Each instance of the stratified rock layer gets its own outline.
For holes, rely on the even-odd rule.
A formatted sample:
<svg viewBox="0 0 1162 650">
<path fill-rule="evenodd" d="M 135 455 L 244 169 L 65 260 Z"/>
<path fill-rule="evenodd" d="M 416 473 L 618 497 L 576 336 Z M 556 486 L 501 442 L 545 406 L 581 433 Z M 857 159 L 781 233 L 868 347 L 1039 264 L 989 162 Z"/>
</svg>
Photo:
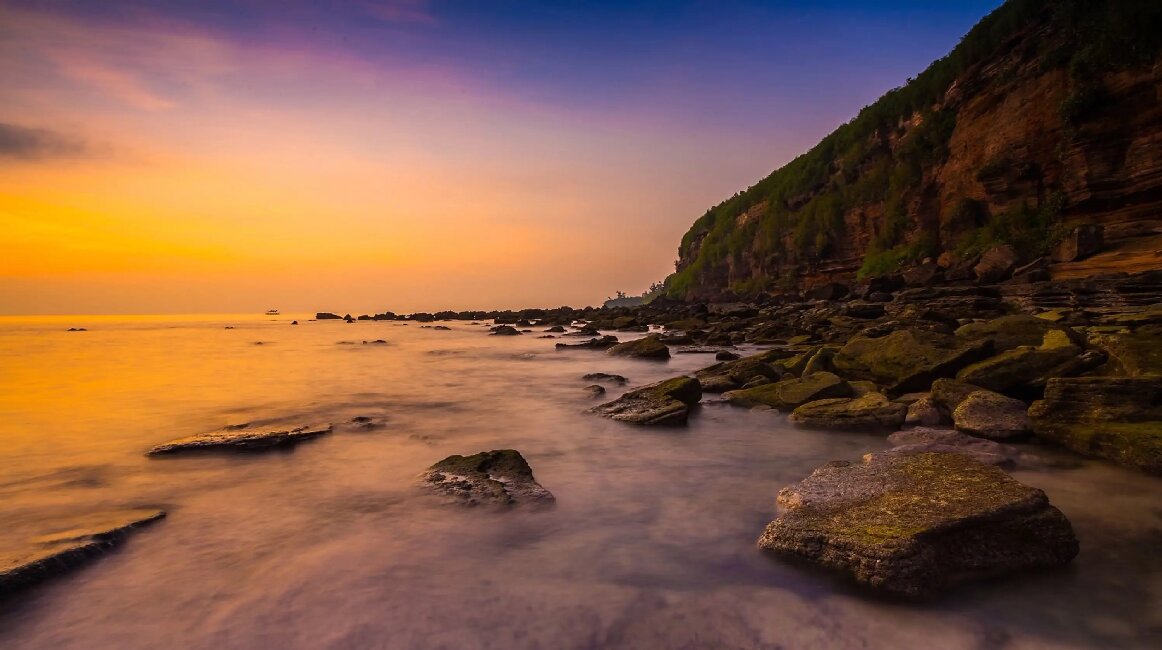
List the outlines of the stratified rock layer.
<svg viewBox="0 0 1162 650">
<path fill-rule="evenodd" d="M 1049 503 L 1043 491 L 1020 484 L 1001 470 L 956 453 L 923 453 L 914 455 L 873 455 L 861 464 L 835 462 L 819 468 L 799 484 L 785 488 L 779 493 L 780 516 L 769 524 L 757 543 L 763 549 L 800 558 L 847 573 L 860 583 L 887 592 L 909 596 L 929 595 L 960 583 L 1028 569 L 1064 566 L 1078 554 L 1078 543 L 1068 519 Z"/>
<path fill-rule="evenodd" d="M 260 429 L 248 424 L 223 428 L 217 431 L 177 439 L 154 447 L 147 452 L 148 455 L 161 455 L 186 452 L 209 451 L 259 451 L 293 446 L 310 439 L 330 433 L 332 429 L 331 425 L 303 426 L 290 429 Z"/>
</svg>

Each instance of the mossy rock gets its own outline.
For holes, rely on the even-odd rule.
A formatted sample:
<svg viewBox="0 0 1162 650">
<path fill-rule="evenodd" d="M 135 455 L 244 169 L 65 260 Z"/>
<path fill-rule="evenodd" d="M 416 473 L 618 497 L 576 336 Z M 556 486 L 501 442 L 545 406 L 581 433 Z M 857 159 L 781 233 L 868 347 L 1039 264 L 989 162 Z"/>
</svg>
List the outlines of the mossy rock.
<svg viewBox="0 0 1162 650">
<path fill-rule="evenodd" d="M 881 393 L 869 393 L 860 397 L 824 399 L 807 403 L 793 410 L 791 420 L 807 428 L 846 430 L 896 430 L 903 424 L 907 413 L 907 405 L 891 401 Z"/>
<path fill-rule="evenodd" d="M 1046 332 L 1041 345 L 1016 347 L 979 362 L 969 365 L 957 373 L 958 380 L 990 390 L 1014 396 L 1039 397 L 1049 378 L 1071 376 L 1096 367 L 1105 359 L 1100 353 L 1086 353 L 1063 332 L 1055 330 Z"/>
<path fill-rule="evenodd" d="M 1112 334 L 1095 334 L 1090 337 L 1089 342 L 1095 347 L 1105 352 L 1108 356 L 1108 361 L 1103 373 L 1107 375 L 1132 377 L 1147 376 L 1162 376 L 1162 326 L 1144 326 L 1132 332 Z"/>
<path fill-rule="evenodd" d="M 1111 377 L 1054 378 L 1048 382 L 1043 400 L 1035 402 L 1028 411 L 1034 433 L 1038 438 L 1061 445 L 1086 456 L 1106 459 L 1154 474 L 1162 474 L 1162 377 L 1115 378 Z"/>
<path fill-rule="evenodd" d="M 834 372 L 834 368 L 833 359 L 839 348 L 828 346 L 823 346 L 818 349 L 808 360 L 804 366 L 802 372 L 803 375 L 820 372 Z"/>
<path fill-rule="evenodd" d="M 615 400 L 595 407 L 590 411 L 618 421 L 641 425 L 681 425 L 687 422 L 690 407 L 698 403 L 702 394 L 701 384 L 697 379 L 686 377 L 678 377 L 649 385 L 629 392 Z"/>
<path fill-rule="evenodd" d="M 846 573 L 858 582 L 884 592 L 911 597 L 929 596 L 963 582 L 995 577 L 1023 570 L 1064 566 L 1076 556 L 1079 546 L 1068 519 L 1039 490 L 1019 483 L 1003 471 L 960 453 L 885 454 L 869 455 L 861 465 L 838 461 L 821 467 L 797 485 L 784 488 L 777 497 L 782 514 L 767 526 L 757 543 L 761 549 L 804 559 Z"/>
<path fill-rule="evenodd" d="M 420 478 L 421 485 L 426 488 L 464 505 L 488 505 L 503 506 L 526 505 L 545 505 L 554 501 L 553 495 L 536 481 L 530 466 L 517 450 L 505 449 L 478 453 L 470 456 L 452 455 L 430 466 Z"/>
<path fill-rule="evenodd" d="M 995 351 L 999 353 L 1021 346 L 1037 346 L 1041 345 L 1047 332 L 1058 331 L 1067 335 L 1074 345 L 1084 346 L 1084 337 L 1073 329 L 1046 319 L 1023 314 L 1004 316 L 993 320 L 965 325 L 956 330 L 956 335 L 967 341 L 992 340 Z"/>
<path fill-rule="evenodd" d="M 775 381 L 782 379 L 787 370 L 774 363 L 794 354 L 782 349 L 773 349 L 757 354 L 744 357 L 736 360 L 721 362 L 700 370 L 696 374 L 705 393 L 721 393 L 740 388 L 759 375 Z"/>
<path fill-rule="evenodd" d="M 1027 413 L 1028 407 L 1024 402 L 987 390 L 978 390 L 971 393 L 954 409 L 952 417 L 955 428 L 961 432 L 987 439 L 1002 441 L 1018 440 L 1027 437 L 1031 431 Z"/>
<path fill-rule="evenodd" d="M 668 346 L 660 340 L 659 335 L 652 334 L 640 339 L 618 344 L 608 350 L 609 355 L 662 360 L 670 358 L 670 354 Z"/>
<path fill-rule="evenodd" d="M 949 418 L 957 406 L 971 393 L 981 389 L 980 387 L 950 378 L 942 378 L 933 382 L 930 393 L 931 398 L 943 415 Z"/>
<path fill-rule="evenodd" d="M 745 407 L 758 407 L 763 406 L 784 411 L 790 411 L 806 403 L 820 399 L 846 397 L 851 396 L 851 388 L 846 381 L 831 373 L 820 372 L 805 375 L 801 378 L 786 379 L 778 382 L 726 393 L 724 397 L 732 404 Z"/>
<path fill-rule="evenodd" d="M 927 390 L 935 379 L 953 376 L 964 367 L 988 356 L 992 350 L 991 340 L 967 341 L 954 336 L 917 329 L 903 329 L 879 338 L 856 337 L 847 343 L 835 356 L 832 362 L 838 374 L 846 378 L 868 380 L 884 386 L 892 394 Z"/>
</svg>

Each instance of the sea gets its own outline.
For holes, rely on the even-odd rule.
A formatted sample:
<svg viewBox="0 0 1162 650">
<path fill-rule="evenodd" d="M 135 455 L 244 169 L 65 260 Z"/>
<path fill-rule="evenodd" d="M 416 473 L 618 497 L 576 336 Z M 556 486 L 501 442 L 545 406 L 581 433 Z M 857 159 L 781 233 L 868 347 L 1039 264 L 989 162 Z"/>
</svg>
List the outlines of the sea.
<svg viewBox="0 0 1162 650">
<path fill-rule="evenodd" d="M 596 403 L 582 375 L 600 371 L 627 376 L 627 387 L 608 386 L 607 400 L 623 391 L 713 364 L 712 354 L 675 354 L 668 362 L 618 358 L 593 350 L 557 350 L 538 327 L 521 336 L 489 336 L 487 323 L 437 323 L 312 321 L 309 314 L 274 315 L 0 317 L 0 545 L 21 543 L 19 536 L 80 514 L 133 508 L 162 508 L 169 516 L 84 566 L 0 601 L 0 649 L 437 649 L 544 649 L 1157 648 L 1162 638 L 1162 480 L 1112 465 L 1042 448 L 1037 454 L 1062 461 L 1012 472 L 1019 481 L 1043 489 L 1074 524 L 1082 551 L 1070 567 L 964 586 L 928 603 L 884 600 L 831 573 L 765 554 L 755 542 L 776 511 L 776 493 L 831 460 L 852 460 L 888 447 L 884 434 L 804 431 L 780 413 L 734 408 L 707 397 L 684 428 L 642 428 L 586 413 Z M 511 448 L 519 450 L 557 502 L 550 510 L 500 510 L 449 505 L 415 486 L 422 470 L 448 455 Z M 144 452 L 162 442 L 246 422 L 261 426 L 332 423 L 333 432 L 284 452 L 147 457 Z M 371 428 L 352 424 L 355 417 L 370 418 Z"/>
</svg>

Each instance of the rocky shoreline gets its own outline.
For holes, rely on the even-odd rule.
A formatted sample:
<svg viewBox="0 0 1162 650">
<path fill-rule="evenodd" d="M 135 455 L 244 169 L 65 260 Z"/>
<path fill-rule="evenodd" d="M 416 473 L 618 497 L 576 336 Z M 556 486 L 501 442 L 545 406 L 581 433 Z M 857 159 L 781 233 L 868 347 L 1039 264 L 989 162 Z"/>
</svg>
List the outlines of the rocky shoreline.
<svg viewBox="0 0 1162 650">
<path fill-rule="evenodd" d="M 755 531 L 761 550 L 842 572 L 858 583 L 887 594 L 924 598 L 965 582 L 1063 566 L 1084 550 L 1066 515 L 1052 506 L 1043 492 L 1020 483 L 1005 472 L 1042 462 L 1026 443 L 1052 446 L 1162 476 L 1162 303 L 1141 301 L 1140 287 L 1162 283 L 1160 272 L 1101 281 L 1106 288 L 1135 287 L 1134 299 L 1117 302 L 1108 291 L 1098 307 L 1084 301 L 1047 308 L 1008 299 L 997 286 L 909 286 L 903 278 L 880 278 L 855 288 L 832 284 L 804 294 L 785 294 L 754 303 L 690 304 L 661 300 L 637 307 L 414 314 L 407 317 L 421 322 L 470 319 L 482 335 L 567 337 L 578 344 L 544 343 L 563 354 L 601 355 L 643 364 L 665 364 L 674 353 L 714 353 L 714 362 L 695 372 L 627 390 L 625 376 L 598 372 L 577 378 L 588 383 L 577 399 L 607 399 L 587 412 L 635 427 L 683 427 L 707 404 L 783 413 L 801 429 L 883 435 L 894 448 L 865 456 L 861 463 L 839 458 L 779 493 L 777 514 L 764 531 Z M 503 508 L 552 505 L 556 497 L 533 477 L 532 468 L 518 450 L 504 449 L 446 458 L 422 471 L 416 485 L 455 503 Z M 0 591 L 10 592 L 65 571 L 123 539 L 128 532 L 163 515 L 152 511 L 111 526 L 56 532 L 9 556 L 0 574 Z M 333 425 L 298 426 L 243 424 L 161 443 L 145 452 L 150 456 L 198 452 L 270 452 L 332 433 Z M 334 425 L 365 430 L 378 425 L 365 417 Z M 389 312 L 375 316 L 324 320 L 366 321 L 402 318 Z M 1072 284 L 1043 292 L 1056 297 L 1077 288 Z"/>
</svg>

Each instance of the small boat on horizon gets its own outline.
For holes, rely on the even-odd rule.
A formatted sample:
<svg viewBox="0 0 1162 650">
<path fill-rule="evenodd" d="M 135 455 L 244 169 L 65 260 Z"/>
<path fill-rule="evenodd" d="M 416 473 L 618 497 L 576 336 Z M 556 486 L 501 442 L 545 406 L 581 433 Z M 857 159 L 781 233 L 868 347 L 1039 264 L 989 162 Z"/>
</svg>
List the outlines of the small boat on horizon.
<svg viewBox="0 0 1162 650">
<path fill-rule="evenodd" d="M 265 315 L 271 316 L 275 315 L 279 315 L 279 313 L 280 313 L 278 309 L 268 309 L 265 313 Z"/>
</svg>

